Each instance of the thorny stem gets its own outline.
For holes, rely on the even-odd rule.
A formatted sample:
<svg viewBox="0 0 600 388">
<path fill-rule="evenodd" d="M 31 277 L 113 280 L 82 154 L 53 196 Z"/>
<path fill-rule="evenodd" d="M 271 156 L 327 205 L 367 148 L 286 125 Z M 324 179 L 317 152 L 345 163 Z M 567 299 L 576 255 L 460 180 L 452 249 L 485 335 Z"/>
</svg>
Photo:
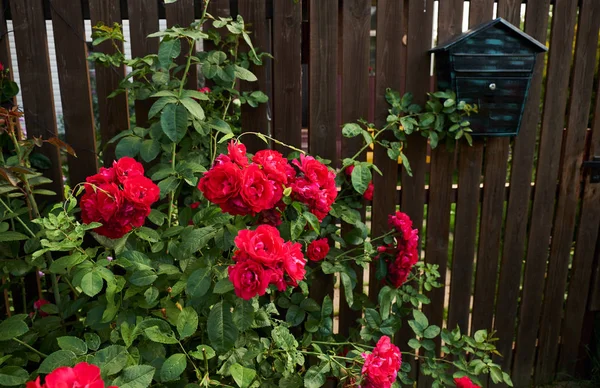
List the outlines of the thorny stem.
<svg viewBox="0 0 600 388">
<path fill-rule="evenodd" d="M 37 350 L 26 343 L 17 338 L 13 338 L 11 339 L 25 347 L 34 352 L 40 356 L 44 358 L 46 358 L 49 356 Z"/>
<path fill-rule="evenodd" d="M 201 373 L 197 366 L 196 365 L 193 360 L 189 355 L 180 341 L 178 341 L 178 343 L 183 352 L 186 356 L 192 365 L 196 373 L 197 378 L 200 379 L 201 379 Z"/>
<path fill-rule="evenodd" d="M 21 218 L 17 216 L 15 217 L 14 217 L 25 229 L 31 236 L 31 237 L 35 238 L 36 236 L 34 232 L 25 224 L 23 220 L 19 219 Z M 11 209 L 0 197 L 0 203 L 9 211 L 11 211 Z"/>
<path fill-rule="evenodd" d="M 307 153 L 300 149 L 282 142 L 270 136 L 261 133 L 255 132 L 244 132 L 237 137 L 238 142 L 239 140 L 242 136 L 250 134 L 258 136 L 260 138 L 265 138 L 270 140 L 277 144 L 281 145 L 285 147 L 289 148 L 302 154 L 306 154 Z"/>
</svg>

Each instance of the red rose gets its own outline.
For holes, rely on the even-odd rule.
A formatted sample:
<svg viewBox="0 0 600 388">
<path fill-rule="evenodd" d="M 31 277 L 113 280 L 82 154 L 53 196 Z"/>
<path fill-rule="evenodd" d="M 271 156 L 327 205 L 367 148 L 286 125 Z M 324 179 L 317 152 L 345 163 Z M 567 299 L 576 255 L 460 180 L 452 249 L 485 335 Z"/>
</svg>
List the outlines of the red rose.
<svg viewBox="0 0 600 388">
<path fill-rule="evenodd" d="M 197 209 L 199 207 L 200 203 L 201 202 L 194 202 L 190 204 L 190 208 L 193 209 Z"/>
<path fill-rule="evenodd" d="M 148 178 L 144 176 L 135 176 L 126 180 L 123 185 L 123 190 L 126 198 L 135 203 L 150 206 L 160 198 L 160 188 Z"/>
<path fill-rule="evenodd" d="M 246 149 L 245 145 L 239 142 L 232 141 L 228 145 L 228 155 L 231 161 L 235 163 L 241 167 L 246 167 L 248 164 L 248 158 L 246 154 Z"/>
<path fill-rule="evenodd" d="M 51 303 L 47 300 L 43 299 L 38 299 L 40 300 L 35 301 L 33 305 L 34 309 L 34 310 L 39 311 L 40 316 L 45 317 L 49 315 L 41 310 L 41 307 Z"/>
<path fill-rule="evenodd" d="M 28 382 L 26 388 L 104 388 L 105 384 L 101 377 L 101 373 L 100 368 L 95 365 L 92 365 L 85 362 L 81 362 L 72 368 L 68 367 L 61 367 L 56 369 L 45 377 L 45 385 L 40 385 L 40 378 L 38 377 L 35 382 Z M 117 387 L 111 386 L 110 388 L 115 388 Z"/>
<path fill-rule="evenodd" d="M 210 202 L 221 205 L 238 194 L 240 190 L 242 182 L 242 172 L 238 166 L 230 162 L 225 162 L 215 166 L 205 173 L 198 183 L 198 188 Z"/>
<path fill-rule="evenodd" d="M 256 164 L 251 164 L 245 168 L 243 172 L 242 187 L 240 193 L 242 198 L 247 205 L 255 214 L 265 210 L 273 208 L 275 205 L 281 198 L 275 197 L 276 192 L 274 183 L 268 179 Z"/>
<path fill-rule="evenodd" d="M 295 171 L 285 158 L 279 152 L 271 150 L 261 150 L 255 154 L 252 160 L 255 163 L 261 166 L 269 179 L 284 185 L 287 185 L 289 181 L 295 177 Z"/>
<path fill-rule="evenodd" d="M 331 179 L 335 179 L 335 175 L 328 167 L 311 156 L 306 156 L 302 154 L 300 156 L 300 161 L 296 160 L 293 162 L 308 179 L 314 182 L 319 182 L 322 186 L 326 186 L 326 182 L 327 182 Z"/>
<path fill-rule="evenodd" d="M 268 286 L 271 275 L 265 271 L 261 264 L 251 259 L 247 259 L 242 261 L 238 261 L 235 265 L 228 267 L 229 278 L 234 286 L 234 289 L 237 296 L 243 299 L 248 300 L 257 295 L 261 296 L 264 295 Z"/>
<path fill-rule="evenodd" d="M 373 200 L 374 186 L 372 182 L 371 180 L 366 190 L 363 195 L 363 198 L 367 200 L 372 201 Z"/>
<path fill-rule="evenodd" d="M 261 225 L 255 230 L 241 230 L 233 241 L 238 249 L 235 253 L 234 259 L 238 260 L 238 258 L 247 255 L 251 258 L 264 265 L 275 268 L 277 263 L 281 258 L 284 241 L 280 236 L 279 231 L 275 228 L 269 225 Z"/>
<path fill-rule="evenodd" d="M 412 221 L 409 216 L 405 213 L 398 211 L 394 214 L 388 216 L 388 224 L 390 228 L 394 228 L 397 232 L 405 234 L 410 232 L 412 229 Z"/>
<path fill-rule="evenodd" d="M 141 163 L 130 157 L 123 157 L 118 160 L 113 162 L 113 168 L 118 180 L 122 183 L 129 178 L 140 176 L 144 176 L 144 169 Z"/>
<path fill-rule="evenodd" d="M 86 182 L 91 183 L 95 185 L 99 185 L 105 183 L 111 183 L 116 182 L 116 175 L 113 168 L 108 168 L 101 167 L 98 173 L 86 178 Z"/>
<path fill-rule="evenodd" d="M 269 279 L 269 284 L 271 284 L 275 285 L 280 292 L 281 292 L 285 291 L 287 287 L 287 283 L 285 282 L 283 269 L 279 268 L 269 268 L 265 270 L 268 275 Z"/>
<path fill-rule="evenodd" d="M 310 260 L 315 262 L 323 260 L 327 255 L 330 249 L 329 244 L 327 239 L 323 238 L 324 239 L 319 239 L 312 242 L 308 246 L 307 251 L 307 255 Z"/>
<path fill-rule="evenodd" d="M 201 93 L 202 93 L 206 94 L 211 92 L 211 89 L 210 88 L 205 86 L 205 87 L 200 88 L 197 90 Z"/>
<path fill-rule="evenodd" d="M 304 176 L 294 180 L 291 185 L 294 199 L 306 204 L 309 206 L 311 212 L 317 216 L 320 221 L 326 216 L 337 196 L 337 190 L 335 184 L 335 174 L 323 164 L 312 157 L 301 155 L 300 161 L 295 160 L 293 163 L 298 167 Z"/>
<path fill-rule="evenodd" d="M 456 387 L 461 388 L 480 388 L 479 386 L 473 383 L 469 377 L 465 376 L 464 376 L 460 378 L 455 378 L 454 381 L 456 385 Z"/>
<path fill-rule="evenodd" d="M 363 382 L 360 387 L 367 388 L 390 388 L 396 380 L 398 372 L 401 366 L 401 354 L 399 348 L 392 344 L 389 337 L 383 335 L 378 342 L 372 353 L 362 355 L 365 360 L 362 370 Z"/>
<path fill-rule="evenodd" d="M 419 260 L 415 252 L 408 252 L 400 251 L 397 256 L 395 260 L 391 262 L 388 266 L 388 274 L 390 281 L 394 287 L 398 288 L 404 284 L 408 278 L 413 266 Z"/>
<path fill-rule="evenodd" d="M 82 218 L 84 223 L 88 224 L 92 222 L 105 222 L 110 220 L 112 216 L 116 213 L 123 200 L 121 192 L 115 183 L 105 183 L 93 188 L 90 184 L 85 184 L 85 193 L 82 197 L 80 204 L 82 212 Z"/>
<path fill-rule="evenodd" d="M 299 243 L 286 242 L 283 247 L 283 265 L 286 273 L 290 279 L 287 283 L 293 286 L 297 286 L 299 281 L 303 280 L 306 272 L 305 268 L 306 260 L 303 255 L 301 249 L 301 244 Z"/>
</svg>

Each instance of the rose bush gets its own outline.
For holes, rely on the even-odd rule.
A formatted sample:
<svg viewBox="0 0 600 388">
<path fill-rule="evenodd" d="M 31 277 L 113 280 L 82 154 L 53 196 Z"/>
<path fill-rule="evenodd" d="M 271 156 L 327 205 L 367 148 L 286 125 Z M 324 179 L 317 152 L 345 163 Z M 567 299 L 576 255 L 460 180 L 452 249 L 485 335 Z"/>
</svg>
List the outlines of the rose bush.
<svg viewBox="0 0 600 388">
<path fill-rule="evenodd" d="M 266 101 L 263 93 L 238 92 L 237 82 L 256 80 L 248 65 L 260 65 L 263 54 L 253 47 L 243 18 L 215 18 L 205 12 L 201 21 L 188 28 L 171 28 L 154 35 L 162 38 L 158 55 L 126 60 L 121 52 L 111 56 L 97 53 L 92 57 L 100 64 L 128 64 L 134 73 L 121 85 L 139 99 L 154 98 L 147 128 L 133 128 L 115 137 L 117 159 L 81 184 L 64 190 L 64 201 L 39 207 L 40 185 L 48 181 L 32 169 L 27 152 L 37 144 L 20 138 L 12 125 L 16 114 L 6 111 L 3 130 L 13 143 L 15 155 L 2 155 L 4 184 L 0 185 L 2 248 L 9 256 L 0 263 L 8 286 L 16 286 L 28 273 L 39 274 L 40 295 L 23 305 L 32 314 L 13 314 L 0 322 L 0 386 L 54 386 L 183 387 L 211 386 L 264 387 L 321 387 L 331 378 L 343 385 L 369 387 L 411 385 L 409 360 L 418 360 L 420 372 L 430 376 L 434 387 L 482 383 L 477 376 L 489 374 L 494 382 L 512 383 L 491 358 L 495 351 L 493 333 L 479 331 L 472 336 L 430 325 L 420 306 L 429 302 L 426 293 L 439 285 L 437 267 L 418 261 L 419 236 L 408 216 L 400 211 L 389 216 L 389 233 L 372 237 L 361 214 L 376 167 L 355 157 L 344 159 L 340 171 L 333 170 L 328 162 L 293 149 L 288 156 L 269 149 L 249 154 L 239 135 L 239 103 L 253 106 Z M 348 337 L 334 331 L 335 308 L 331 296 L 310 292 L 327 274 L 339 279 L 341 301 L 360 313 Z M 216 49 L 188 56 L 184 67 L 174 63 L 184 41 L 192 43 L 199 39 L 212 40 Z M 382 288 L 377 295 L 365 295 L 357 280 L 359 266 L 375 271 Z M 184 89 L 190 67 L 197 65 L 211 85 L 198 90 Z M 118 26 L 99 26 L 94 32 L 95 40 L 122 39 Z M 394 337 L 403 324 L 415 334 L 406 344 Z M 222 36 L 212 29 L 201 29 L 207 23 L 230 32 Z M 439 336 L 443 347 L 435 348 Z M 265 141 L 279 141 L 260 135 Z"/>
</svg>

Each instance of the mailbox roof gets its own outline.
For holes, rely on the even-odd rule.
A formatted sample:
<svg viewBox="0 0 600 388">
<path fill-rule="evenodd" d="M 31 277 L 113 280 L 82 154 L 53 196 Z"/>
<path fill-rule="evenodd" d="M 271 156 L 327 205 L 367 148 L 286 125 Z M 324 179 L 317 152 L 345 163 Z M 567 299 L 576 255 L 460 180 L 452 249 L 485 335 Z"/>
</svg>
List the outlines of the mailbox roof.
<svg viewBox="0 0 600 388">
<path fill-rule="evenodd" d="M 446 51 L 466 39 L 495 26 L 500 24 L 513 33 L 518 35 L 525 43 L 529 43 L 533 50 L 539 52 L 544 52 L 548 50 L 546 46 L 510 23 L 503 18 L 499 17 L 474 27 L 467 31 L 446 42 L 442 45 L 440 45 L 430 50 L 429 52 L 433 52 Z"/>
</svg>

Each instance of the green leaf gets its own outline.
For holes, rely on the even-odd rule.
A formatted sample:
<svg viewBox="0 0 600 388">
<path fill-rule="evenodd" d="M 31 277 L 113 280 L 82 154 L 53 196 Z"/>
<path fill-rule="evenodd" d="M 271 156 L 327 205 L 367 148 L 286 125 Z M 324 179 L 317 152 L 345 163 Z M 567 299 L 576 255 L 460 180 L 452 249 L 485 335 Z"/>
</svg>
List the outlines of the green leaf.
<svg viewBox="0 0 600 388">
<path fill-rule="evenodd" d="M 77 356 L 71 351 L 65 350 L 60 350 L 50 354 L 48 357 L 43 360 L 38 369 L 38 373 L 42 374 L 46 374 L 50 373 L 57 368 L 63 366 L 68 366 L 70 367 L 74 365 Z"/>
<path fill-rule="evenodd" d="M 417 323 L 424 329 L 428 327 L 429 325 L 429 323 L 427 317 L 420 311 L 415 309 L 414 311 L 413 309 L 413 315 Z"/>
<path fill-rule="evenodd" d="M 103 375 L 110 376 L 120 372 L 127 364 L 129 355 L 126 348 L 124 346 L 116 345 L 112 345 L 98 351 L 93 359 L 92 363 L 101 368 Z"/>
<path fill-rule="evenodd" d="M 210 226 L 198 229 L 188 228 L 181 232 L 181 242 L 178 248 L 178 257 L 181 259 L 187 259 L 206 245 L 210 239 L 214 237 L 215 233 L 215 229 Z"/>
<path fill-rule="evenodd" d="M 313 213 L 309 212 L 305 212 L 301 215 L 308 221 L 309 224 L 318 235 L 320 232 L 320 223 L 318 219 Z"/>
<path fill-rule="evenodd" d="M 159 141 L 152 139 L 146 139 L 141 143 L 140 152 L 141 157 L 145 162 L 149 162 L 155 159 L 159 154 L 161 149 Z"/>
<path fill-rule="evenodd" d="M 82 355 L 86 354 L 88 350 L 88 346 L 84 341 L 79 338 L 71 336 L 65 336 L 57 338 L 58 346 L 63 350 L 67 350 L 71 351 L 77 355 Z"/>
<path fill-rule="evenodd" d="M 166 136 L 174 143 L 179 143 L 187 133 L 188 112 L 185 106 L 181 105 L 170 104 L 166 106 L 162 112 L 160 121 L 162 129 Z"/>
<path fill-rule="evenodd" d="M 357 164 L 359 165 L 355 165 L 354 169 L 352 172 L 351 177 L 352 185 L 356 191 L 362 195 L 367 190 L 368 186 L 372 179 L 372 174 L 369 168 L 361 164 Z"/>
<path fill-rule="evenodd" d="M 141 226 L 143 227 L 138 228 L 135 232 L 138 236 L 139 237 L 144 240 L 152 243 L 160 241 L 160 235 L 153 229 L 147 227 Z"/>
<path fill-rule="evenodd" d="M 235 75 L 239 79 L 252 82 L 257 81 L 257 77 L 250 71 L 244 68 L 237 65 L 234 65 Z"/>
<path fill-rule="evenodd" d="M 211 285 L 211 281 L 212 271 L 210 268 L 199 268 L 192 273 L 189 277 L 186 283 L 186 294 L 192 298 L 192 299 L 197 300 L 205 295 L 208 291 Z"/>
<path fill-rule="evenodd" d="M 440 328 L 437 326 L 433 325 L 428 327 L 424 331 L 424 337 L 430 339 L 432 339 L 436 337 L 440 334 Z"/>
<path fill-rule="evenodd" d="M 141 137 L 133 136 L 128 136 L 121 139 L 117 145 L 115 149 L 115 154 L 117 158 L 128 157 L 135 157 L 139 152 L 141 147 L 142 141 Z"/>
<path fill-rule="evenodd" d="M 342 134 L 344 137 L 351 138 L 362 134 L 363 129 L 357 124 L 355 123 L 348 123 L 343 126 L 342 130 Z"/>
<path fill-rule="evenodd" d="M 101 344 L 101 340 L 99 336 L 97 334 L 93 333 L 85 333 L 84 336 L 87 347 L 92 350 L 98 350 Z"/>
<path fill-rule="evenodd" d="M 220 354 L 224 354 L 233 347 L 238 336 L 238 328 L 234 325 L 230 309 L 230 305 L 219 302 L 213 306 L 209 314 L 207 323 L 208 331 L 208 335 L 213 348 Z"/>
<path fill-rule="evenodd" d="M 502 372 L 500 368 L 496 366 L 492 366 L 490 369 L 490 375 L 492 379 L 492 380 L 495 384 L 503 381 L 503 376 Z"/>
<path fill-rule="evenodd" d="M 122 388 L 144 388 L 148 387 L 151 383 L 155 373 L 155 367 L 148 365 L 134 365 L 136 366 L 131 366 L 123 370 L 123 372 L 118 378 L 113 381 L 113 385 Z"/>
<path fill-rule="evenodd" d="M 0 369 L 0 386 L 17 386 L 25 384 L 29 379 L 29 373 L 25 370 L 17 366 L 6 366 Z"/>
<path fill-rule="evenodd" d="M 173 105 L 177 103 L 178 99 L 174 97 L 161 97 L 153 104 L 149 111 L 148 115 L 149 119 L 153 118 L 169 104 Z"/>
<path fill-rule="evenodd" d="M 181 104 L 185 107 L 190 114 L 195 117 L 199 120 L 204 120 L 205 118 L 205 114 L 203 109 L 196 101 L 191 98 L 184 98 L 180 100 Z"/>
<path fill-rule="evenodd" d="M 189 352 L 191 356 L 197 359 L 202 360 L 206 357 L 207 360 L 214 358 L 216 356 L 216 352 L 210 346 L 204 345 L 198 345 L 196 349 L 198 350 L 190 352 Z"/>
<path fill-rule="evenodd" d="M 292 240 L 296 240 L 302 233 L 305 227 L 307 221 L 306 220 L 301 214 L 299 217 L 291 222 L 291 236 Z"/>
<path fill-rule="evenodd" d="M 218 118 L 212 118 L 208 123 L 209 127 L 218 131 L 224 134 L 232 134 L 232 132 L 231 128 L 228 123 Z"/>
<path fill-rule="evenodd" d="M 160 190 L 160 197 L 163 198 L 167 196 L 170 193 L 176 190 L 179 185 L 180 181 L 179 179 L 173 176 L 170 176 L 165 179 L 159 182 L 158 186 Z"/>
<path fill-rule="evenodd" d="M 191 307 L 185 307 L 180 313 L 177 320 L 177 329 L 179 333 L 181 339 L 183 339 L 191 336 L 197 331 L 198 325 L 198 315 L 196 311 Z"/>
<path fill-rule="evenodd" d="M 237 385 L 241 388 L 246 388 L 250 386 L 256 375 L 256 371 L 254 369 L 246 368 L 237 363 L 236 363 L 231 366 L 229 370 L 231 374 Z"/>
<path fill-rule="evenodd" d="M 29 237 L 21 233 L 12 231 L 7 231 L 5 232 L 0 233 L 0 242 L 6 242 L 23 240 L 27 240 L 28 238 Z"/>
<path fill-rule="evenodd" d="M 316 365 L 310 367 L 307 371 L 304 377 L 304 386 L 308 388 L 318 388 L 324 385 L 326 381 L 326 374 L 322 372 L 321 367 Z"/>
<path fill-rule="evenodd" d="M 341 274 L 341 281 L 344 288 L 344 293 L 347 304 L 350 306 L 354 305 L 352 281 L 350 277 L 347 273 L 343 272 Z"/>
<path fill-rule="evenodd" d="M 95 296 L 101 291 L 103 287 L 104 281 L 102 277 L 98 272 L 94 271 L 90 271 L 82 277 L 81 284 L 81 288 L 85 294 L 91 297 Z"/>
<path fill-rule="evenodd" d="M 6 341 L 21 336 L 29 331 L 27 324 L 23 321 L 27 316 L 24 314 L 18 314 L 20 315 L 15 315 L 1 322 L 0 323 L 0 341 Z"/>
<path fill-rule="evenodd" d="M 168 68 L 173 59 L 177 58 L 181 52 L 181 43 L 179 39 L 174 39 L 166 41 L 164 39 L 160 44 L 158 53 L 158 57 L 160 65 L 164 68 Z"/>
<path fill-rule="evenodd" d="M 239 297 L 236 301 L 236 305 L 233 312 L 233 321 L 236 327 L 242 332 L 250 329 L 254 320 L 255 312 L 253 307 L 251 301 L 244 300 Z"/>
<path fill-rule="evenodd" d="M 292 325 L 290 326 L 299 326 L 304 320 L 306 316 L 306 315 L 305 311 L 298 306 L 296 305 L 291 305 L 287 311 L 286 316 L 286 322 L 288 323 Z"/>
<path fill-rule="evenodd" d="M 220 280 L 215 284 L 213 291 L 216 294 L 224 294 L 234 290 L 234 287 L 229 278 L 225 278 Z"/>
<path fill-rule="evenodd" d="M 130 277 L 129 282 L 136 286 L 147 286 L 153 283 L 158 277 L 154 271 L 150 269 L 136 269 Z"/>
<path fill-rule="evenodd" d="M 166 333 L 162 331 L 158 326 L 153 326 L 144 330 L 145 335 L 152 341 L 163 344 L 177 344 L 178 342 L 174 335 L 172 331 Z"/>
<path fill-rule="evenodd" d="M 160 375 L 162 382 L 165 382 L 177 380 L 184 371 L 187 363 L 185 354 L 180 353 L 176 353 L 167 358 L 163 364 L 160 371 Z"/>
<path fill-rule="evenodd" d="M 411 338 L 408 342 L 408 345 L 413 349 L 417 350 L 421 347 L 421 343 L 416 339 L 415 338 Z"/>
</svg>

